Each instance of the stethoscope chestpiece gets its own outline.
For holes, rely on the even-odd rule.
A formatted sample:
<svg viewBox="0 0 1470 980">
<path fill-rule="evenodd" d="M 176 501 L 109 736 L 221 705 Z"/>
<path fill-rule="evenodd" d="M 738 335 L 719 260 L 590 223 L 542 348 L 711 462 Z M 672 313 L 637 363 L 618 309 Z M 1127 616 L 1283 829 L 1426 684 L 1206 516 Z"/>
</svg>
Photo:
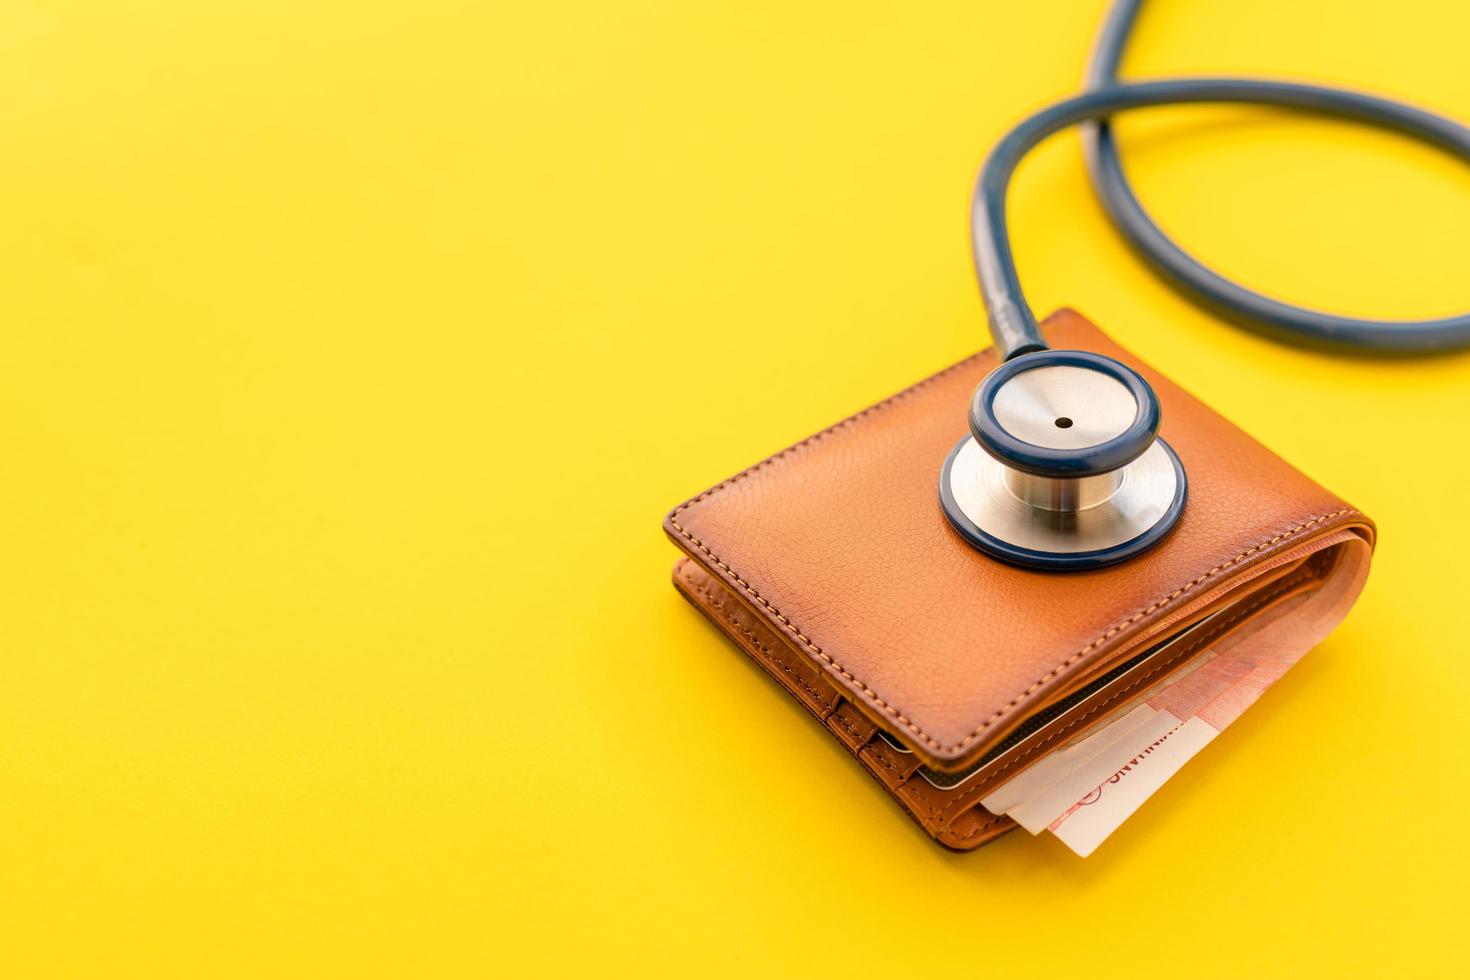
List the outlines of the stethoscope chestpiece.
<svg viewBox="0 0 1470 980">
<path fill-rule="evenodd" d="M 1187 478 L 1177 455 L 1157 434 L 1161 415 L 1156 395 L 1138 373 L 1113 359 L 1083 351 L 1045 350 L 1014 357 L 991 372 L 976 389 L 969 408 L 970 435 L 960 441 L 946 459 L 940 478 L 940 500 L 948 521 L 971 545 L 996 558 L 1019 566 L 1049 570 L 1095 569 L 1134 557 L 1160 541 L 1181 517 L 1187 494 Z"/>
</svg>

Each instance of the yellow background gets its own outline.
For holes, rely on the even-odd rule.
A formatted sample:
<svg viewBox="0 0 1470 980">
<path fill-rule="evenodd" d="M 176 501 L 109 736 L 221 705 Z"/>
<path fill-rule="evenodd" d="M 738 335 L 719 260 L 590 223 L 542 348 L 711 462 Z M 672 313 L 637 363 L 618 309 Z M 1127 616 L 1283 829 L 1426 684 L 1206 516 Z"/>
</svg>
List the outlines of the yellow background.
<svg viewBox="0 0 1470 980">
<path fill-rule="evenodd" d="M 1100 2 L 889 4 L 682 3 L 26 2 L 0 10 L 0 557 L 0 973 L 28 977 L 464 977 L 539 974 L 1078 976 L 1442 976 L 1462 968 L 1470 685 L 1464 569 L 1470 357 L 1390 363 L 1305 354 L 1232 330 L 1165 289 L 1129 254 L 1091 201 L 1073 134 L 1053 139 L 1025 166 L 1012 199 L 1020 266 L 1037 309 L 1074 304 L 1147 359 L 1381 522 L 1382 544 L 1367 593 L 1344 626 L 1087 861 L 1020 833 L 967 857 L 934 847 L 835 744 L 673 593 L 659 520 L 669 506 L 770 452 L 963 356 L 983 342 L 964 229 L 971 173 L 1008 122 L 1077 88 Z M 1160 111 L 1122 126 L 1130 171 L 1165 226 L 1228 274 L 1295 301 L 1378 315 L 1445 314 L 1469 305 L 1470 170 L 1428 148 L 1351 126 L 1243 110 Z M 1348 83 L 1470 118 L 1463 3 L 1172 1 L 1146 10 L 1127 74 L 1248 73 Z"/>
</svg>

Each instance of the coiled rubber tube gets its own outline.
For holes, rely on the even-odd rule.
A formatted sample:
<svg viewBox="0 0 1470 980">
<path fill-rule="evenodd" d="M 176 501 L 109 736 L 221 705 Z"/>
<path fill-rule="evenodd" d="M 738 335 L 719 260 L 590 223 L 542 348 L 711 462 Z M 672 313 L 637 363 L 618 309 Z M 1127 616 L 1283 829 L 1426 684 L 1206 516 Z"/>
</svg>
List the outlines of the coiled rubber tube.
<svg viewBox="0 0 1470 980">
<path fill-rule="evenodd" d="M 1117 67 L 1142 0 L 1121 0 L 1111 8 L 1095 46 L 1084 93 L 1041 110 L 1018 124 L 997 143 L 981 168 L 972 199 L 972 235 L 974 262 L 995 345 L 1005 359 L 1047 347 L 1022 293 L 1006 226 L 1006 191 L 1019 160 L 1040 141 L 1061 129 L 1083 122 L 1085 150 L 1092 182 L 1107 214 L 1131 245 L 1169 281 L 1229 317 L 1291 342 L 1363 352 L 1426 353 L 1470 347 L 1470 313 L 1430 320 L 1394 321 L 1337 316 L 1284 303 L 1248 289 L 1208 269 L 1173 242 L 1145 212 L 1124 175 L 1114 136 L 1106 120 L 1115 113 L 1144 107 L 1186 103 L 1239 103 L 1286 107 L 1344 118 L 1394 130 L 1434 145 L 1470 163 L 1470 129 L 1443 116 L 1378 96 L 1310 84 L 1235 78 L 1193 78 L 1131 83 L 1117 82 Z"/>
</svg>

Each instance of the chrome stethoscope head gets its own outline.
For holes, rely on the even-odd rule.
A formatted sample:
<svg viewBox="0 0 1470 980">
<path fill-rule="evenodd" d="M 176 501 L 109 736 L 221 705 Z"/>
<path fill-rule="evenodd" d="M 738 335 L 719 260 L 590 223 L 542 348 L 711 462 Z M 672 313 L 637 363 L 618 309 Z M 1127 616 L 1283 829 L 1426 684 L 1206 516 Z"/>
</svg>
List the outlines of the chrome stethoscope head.
<svg viewBox="0 0 1470 980">
<path fill-rule="evenodd" d="M 1044 350 L 1020 355 L 998 366 L 976 389 L 969 408 L 970 435 L 960 441 L 946 459 L 940 477 L 940 497 L 947 520 L 970 544 L 995 557 L 1020 566 L 1051 570 L 1095 568 L 1126 560 L 1156 544 L 1178 521 L 1187 495 L 1187 478 L 1175 452 L 1157 434 L 1161 415 L 1156 395 L 1138 373 L 1111 358 L 1083 351 Z"/>
</svg>

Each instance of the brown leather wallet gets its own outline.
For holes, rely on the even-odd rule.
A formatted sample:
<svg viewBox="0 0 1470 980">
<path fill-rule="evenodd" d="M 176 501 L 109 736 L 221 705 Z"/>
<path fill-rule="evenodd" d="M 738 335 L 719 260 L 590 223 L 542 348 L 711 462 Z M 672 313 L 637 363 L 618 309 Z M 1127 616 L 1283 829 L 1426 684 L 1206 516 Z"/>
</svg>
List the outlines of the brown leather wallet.
<svg viewBox="0 0 1470 980">
<path fill-rule="evenodd" d="M 1152 384 L 1164 410 L 1161 434 L 1181 457 L 1190 479 L 1190 497 L 1178 526 L 1157 546 L 1135 560 L 1100 570 L 1060 573 L 1013 568 L 976 552 L 948 525 L 937 500 L 938 473 L 948 451 L 965 433 L 965 408 L 975 386 L 997 361 L 985 350 L 772 456 L 680 505 L 664 521 L 665 532 L 688 555 L 675 566 L 674 585 L 824 725 L 932 837 L 949 848 L 972 850 L 1015 825 L 980 806 L 980 799 L 1078 732 L 1127 709 L 1211 645 L 1269 629 L 1271 642 L 1303 651 L 1320 641 L 1345 615 L 1363 584 L 1375 533 L 1371 521 L 1107 338 L 1081 315 L 1065 309 L 1047 319 L 1045 332 L 1055 346 L 1103 353 L 1133 366 Z M 1179 644 L 1162 642 L 1209 618 Z"/>
</svg>

